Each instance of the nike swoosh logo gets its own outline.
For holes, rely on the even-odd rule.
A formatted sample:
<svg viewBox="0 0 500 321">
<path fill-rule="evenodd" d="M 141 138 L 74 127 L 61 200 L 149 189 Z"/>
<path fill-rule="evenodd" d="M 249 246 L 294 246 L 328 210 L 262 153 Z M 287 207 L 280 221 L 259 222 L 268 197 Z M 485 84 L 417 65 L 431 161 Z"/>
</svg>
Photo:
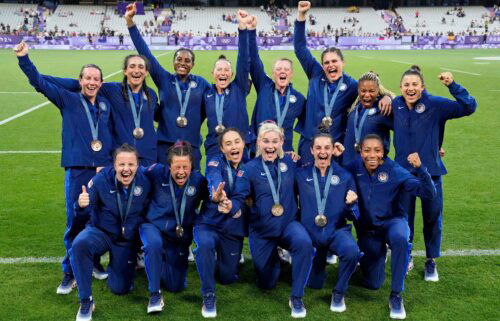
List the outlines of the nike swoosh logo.
<svg viewBox="0 0 500 321">
<path fill-rule="evenodd" d="M 403 109 L 405 107 L 403 106 L 399 107 L 397 108 L 399 109 Z"/>
<path fill-rule="evenodd" d="M 239 254 L 240 253 L 230 253 L 231 256 L 235 256 Z"/>
<path fill-rule="evenodd" d="M 116 190 L 110 190 L 111 195 L 112 194 L 116 192 Z"/>
<path fill-rule="evenodd" d="M 260 172 L 261 176 L 265 176 L 267 174 L 262 172 L 261 173 Z"/>
<path fill-rule="evenodd" d="M 364 175 L 362 173 L 360 174 L 358 173 L 357 175 L 358 177 Z"/>
<path fill-rule="evenodd" d="M 168 186 L 168 183 L 162 183 L 160 184 L 164 187 Z"/>
<path fill-rule="evenodd" d="M 309 182 L 313 180 L 312 178 L 306 178 L 306 181 Z"/>
<path fill-rule="evenodd" d="M 211 95 L 207 95 L 207 98 L 209 98 L 213 96 L 213 94 L 209 94 Z"/>
</svg>

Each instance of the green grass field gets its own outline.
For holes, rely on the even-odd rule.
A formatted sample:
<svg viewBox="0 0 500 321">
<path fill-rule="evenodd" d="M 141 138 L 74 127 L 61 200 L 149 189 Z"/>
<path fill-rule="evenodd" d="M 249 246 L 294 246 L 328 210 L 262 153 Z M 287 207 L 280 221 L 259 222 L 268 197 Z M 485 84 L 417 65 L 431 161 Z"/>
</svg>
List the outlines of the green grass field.
<svg viewBox="0 0 500 321">
<path fill-rule="evenodd" d="M 446 88 L 439 83 L 437 76 L 442 70 L 451 70 L 457 82 L 465 86 L 478 102 L 478 111 L 470 117 L 449 122 L 446 129 L 444 148 L 446 152 L 445 161 L 449 174 L 444 177 L 445 196 L 443 250 L 482 249 L 500 249 L 500 199 L 496 184 L 500 181 L 498 125 L 500 120 L 497 110 L 500 93 L 500 60 L 474 60 L 475 57 L 500 57 L 498 50 L 414 51 L 345 51 L 347 73 L 356 78 L 366 71 L 376 70 L 386 87 L 398 94 L 399 76 L 414 62 L 422 67 L 428 90 L 433 94 L 451 97 Z M 25 257 L 58 257 L 64 254 L 62 239 L 65 223 L 64 192 L 63 187 L 64 171 L 60 167 L 60 154 L 39 154 L 1 153 L 5 151 L 58 151 L 61 147 L 61 118 L 57 109 L 50 104 L 0 126 L 0 203 L 0 258 Z M 415 258 L 416 266 L 407 279 L 404 297 L 408 320 L 500 320 L 498 308 L 500 256 L 448 256 L 438 260 L 440 282 L 431 284 L 423 281 L 423 257 Z M 68 296 L 59 296 L 54 293 L 61 277 L 60 263 L 27 263 L 23 264 L 0 264 L 0 320 L 74 320 L 78 307 L 76 290 Z M 162 319 L 177 320 L 200 319 L 201 299 L 199 293 L 199 280 L 195 265 L 191 263 L 187 290 L 178 294 L 164 293 L 166 306 L 162 315 L 146 316 L 147 280 L 142 271 L 138 273 L 133 292 L 126 296 L 116 296 L 110 293 L 104 281 L 94 281 L 93 290 L 96 303 L 95 320 L 151 320 Z M 230 286 L 218 286 L 218 320 L 290 320 L 287 303 L 290 287 L 290 269 L 285 265 L 277 290 L 261 291 L 255 285 L 251 260 L 242 265 L 241 282 Z M 379 320 L 388 319 L 387 299 L 390 291 L 390 271 L 382 289 L 378 291 L 366 290 L 359 285 L 359 276 L 354 274 L 346 301 L 348 311 L 339 315 L 329 311 L 330 294 L 336 277 L 337 266 L 329 266 L 327 286 L 322 290 L 307 290 L 304 298 L 310 320 Z M 125 51 L 31 51 L 30 56 L 40 72 L 61 77 L 76 77 L 82 64 L 95 63 L 101 66 L 105 76 L 120 71 Z M 4 78 L 0 78 L 0 121 L 47 101 L 43 95 L 36 94 L 17 65 L 17 59 L 10 50 L 0 50 Z M 295 60 L 294 86 L 306 95 L 307 79 L 292 52 L 260 52 L 268 72 L 274 59 L 285 56 Z M 195 72 L 210 81 L 211 67 L 220 52 L 197 52 Z M 417 216 L 415 250 L 423 250 L 421 216 Z M 172 53 L 167 53 L 158 60 L 171 71 Z M 253 90 L 247 101 L 249 114 L 254 106 L 255 94 Z M 117 73 L 106 81 L 121 81 L 121 74 Z M 227 56 L 234 61 L 237 52 L 227 52 Z"/>
</svg>

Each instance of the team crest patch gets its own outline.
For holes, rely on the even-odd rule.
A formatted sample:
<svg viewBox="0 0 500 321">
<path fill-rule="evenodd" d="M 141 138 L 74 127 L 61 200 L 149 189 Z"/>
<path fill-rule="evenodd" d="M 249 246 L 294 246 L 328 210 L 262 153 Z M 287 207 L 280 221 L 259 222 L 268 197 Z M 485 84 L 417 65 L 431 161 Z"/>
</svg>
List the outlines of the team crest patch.
<svg viewBox="0 0 500 321">
<path fill-rule="evenodd" d="M 376 114 L 377 113 L 377 109 L 375 108 L 370 108 L 368 112 L 368 116 L 369 115 L 371 116 Z"/>
<path fill-rule="evenodd" d="M 420 103 L 415 106 L 415 111 L 418 113 L 422 113 L 424 112 L 426 108 L 424 104 L 422 103 Z"/>
<path fill-rule="evenodd" d="M 239 177 L 242 177 L 244 173 L 244 171 L 243 170 L 239 170 L 237 173 L 238 178 Z"/>
<path fill-rule="evenodd" d="M 196 191 L 196 188 L 195 187 L 191 185 L 192 186 L 188 186 L 186 191 L 186 195 L 191 196 L 195 195 Z"/>
<path fill-rule="evenodd" d="M 347 89 L 347 85 L 343 83 L 340 87 L 339 91 L 340 90 L 341 91 L 345 91 Z"/>
<path fill-rule="evenodd" d="M 380 172 L 378 175 L 378 180 L 383 183 L 387 182 L 388 180 L 388 174 L 385 172 Z"/>
<path fill-rule="evenodd" d="M 340 182 L 340 180 L 339 176 L 335 175 L 332 175 L 331 180 L 331 185 L 338 185 Z"/>
<path fill-rule="evenodd" d="M 92 188 L 93 184 L 93 180 L 91 179 L 88 183 L 87 185 L 89 189 Z"/>
<path fill-rule="evenodd" d="M 225 90 L 225 95 L 229 95 L 230 91 L 227 87 Z"/>
<path fill-rule="evenodd" d="M 137 197 L 138 196 L 142 195 L 143 191 L 143 188 L 140 186 L 136 186 L 133 191 L 133 195 Z"/>
<path fill-rule="evenodd" d="M 107 107 L 105 103 L 104 102 L 100 102 L 99 105 L 99 107 L 104 113 L 107 109 Z"/>
<path fill-rule="evenodd" d="M 297 100 L 296 96 L 295 95 L 291 95 L 289 99 L 290 103 L 292 103 L 292 104 L 296 102 Z"/>
<path fill-rule="evenodd" d="M 194 89 L 195 88 L 197 87 L 197 83 L 195 81 L 191 81 L 190 83 L 190 87 Z"/>
<path fill-rule="evenodd" d="M 219 163 L 218 161 L 210 161 L 207 165 L 209 166 L 216 167 L 220 164 Z"/>
<path fill-rule="evenodd" d="M 280 163 L 280 171 L 282 172 L 286 172 L 288 169 L 288 167 L 286 163 Z"/>
</svg>

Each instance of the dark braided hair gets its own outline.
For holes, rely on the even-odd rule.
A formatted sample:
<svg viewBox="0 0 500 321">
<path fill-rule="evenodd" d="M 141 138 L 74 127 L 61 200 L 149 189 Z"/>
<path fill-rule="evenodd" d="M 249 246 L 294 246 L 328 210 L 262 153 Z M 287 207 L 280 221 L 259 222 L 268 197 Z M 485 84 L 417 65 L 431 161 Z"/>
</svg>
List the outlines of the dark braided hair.
<svg viewBox="0 0 500 321">
<path fill-rule="evenodd" d="M 167 150 L 167 162 L 170 166 L 171 164 L 174 156 L 182 157 L 183 156 L 188 156 L 190 160 L 191 164 L 193 164 L 194 160 L 193 153 L 193 149 L 190 143 L 186 141 L 179 140 Z"/>
<path fill-rule="evenodd" d="M 137 54 L 133 54 L 125 57 L 123 65 L 123 70 L 126 70 L 128 66 L 130 58 L 138 57 L 141 58 L 145 63 L 146 72 L 147 71 L 149 72 L 151 66 L 149 61 L 145 56 Z M 122 95 L 126 102 L 128 102 L 129 97 L 128 96 L 128 80 L 126 76 L 124 76 L 122 82 L 121 87 Z M 152 100 L 146 83 L 146 79 L 144 79 L 142 86 L 142 88 L 146 96 L 148 103 L 148 108 L 151 108 L 151 104 Z"/>
</svg>

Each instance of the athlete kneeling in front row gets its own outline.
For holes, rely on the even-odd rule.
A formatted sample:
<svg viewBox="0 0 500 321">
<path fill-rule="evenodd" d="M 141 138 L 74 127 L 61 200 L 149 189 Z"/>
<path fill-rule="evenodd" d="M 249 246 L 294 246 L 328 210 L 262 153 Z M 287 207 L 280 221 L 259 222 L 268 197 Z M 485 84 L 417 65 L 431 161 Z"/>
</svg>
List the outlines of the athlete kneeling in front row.
<svg viewBox="0 0 500 321">
<path fill-rule="evenodd" d="M 357 198 L 355 184 L 351 174 L 332 161 L 332 157 L 340 154 L 335 155 L 335 150 L 338 145 L 334 145 L 332 136 L 323 132 L 314 136 L 312 140 L 311 152 L 314 158 L 314 163 L 298 169 L 295 179 L 298 188 L 301 213 L 301 221 L 311 238 L 316 251 L 308 283 L 309 287 L 318 289 L 322 288 L 325 278 L 326 256 L 329 251 L 336 254 L 339 260 L 338 280 L 333 292 L 330 308 L 332 312 L 342 312 L 346 310 L 344 299 L 350 277 L 354 272 L 360 256 L 360 252 L 351 232 L 352 225 L 346 223 L 346 219 L 353 220 L 360 216 L 356 202 Z"/>
<path fill-rule="evenodd" d="M 422 165 L 418 153 L 408 154 L 407 161 L 416 170 L 417 178 L 385 155 L 383 141 L 378 135 L 371 134 L 364 137 L 361 143 L 361 158 L 356 159 L 347 166 L 355 180 L 359 198 L 360 218 L 355 223 L 359 248 L 364 254 L 360 261 L 363 280 L 366 287 L 373 289 L 380 289 L 385 279 L 385 262 L 388 243 L 391 250 L 391 271 L 392 275 L 391 292 L 389 299 L 390 317 L 396 319 L 404 319 L 406 315 L 401 294 L 404 289 L 404 281 L 407 270 L 411 248 L 411 244 L 409 240 L 410 232 L 406 215 L 400 202 L 401 193 L 408 193 L 430 200 L 435 197 L 436 191 L 430 175 Z"/>
<path fill-rule="evenodd" d="M 313 249 L 311 240 L 307 232 L 301 223 L 297 221 L 297 203 L 294 191 L 295 174 L 297 165 L 293 155 L 283 153 L 284 132 L 274 122 L 261 125 L 257 140 L 257 157 L 249 162 L 238 172 L 234 191 L 228 207 L 231 215 L 235 215 L 245 204 L 245 198 L 251 194 L 254 206 L 249 213 L 249 240 L 250 250 L 257 275 L 259 288 L 271 289 L 275 287 L 280 274 L 280 262 L 277 250 L 278 245 L 290 251 L 292 258 L 292 289 L 289 303 L 292 317 L 301 318 L 306 316 L 306 310 L 302 300 L 305 287 L 312 263 Z"/>
<path fill-rule="evenodd" d="M 245 141 L 242 134 L 235 128 L 226 128 L 219 137 L 219 143 L 220 153 L 208 161 L 206 169 L 206 176 L 208 183 L 208 189 L 211 193 L 211 199 L 204 202 L 194 229 L 194 238 L 197 247 L 196 258 L 197 267 L 201 283 L 201 293 L 203 300 L 202 315 L 207 318 L 216 316 L 215 283 L 216 273 L 221 284 L 229 284 L 237 281 L 240 256 L 242 251 L 244 237 L 248 234 L 246 206 L 234 215 L 228 215 L 219 211 L 219 206 L 224 203 L 227 198 L 232 196 L 237 173 L 243 163 L 245 150 Z"/>
<path fill-rule="evenodd" d="M 129 292 L 132 287 L 136 260 L 136 252 L 135 247 L 138 229 L 149 200 L 150 182 L 141 170 L 138 170 L 138 155 L 136 149 L 125 143 L 113 153 L 114 167 L 106 167 L 90 180 L 87 187 L 82 186 L 82 191 L 75 206 L 76 220 L 81 216 L 91 216 L 90 223 L 75 239 L 69 253 L 74 275 L 77 283 L 80 301 L 80 308 L 76 317 L 77 321 L 92 320 L 92 313 L 95 308 L 91 289 L 93 265 L 93 258 L 109 251 L 110 255 L 110 262 L 107 269 L 109 275 L 108 284 L 112 292 L 116 294 L 124 294 Z"/>
<path fill-rule="evenodd" d="M 169 165 L 155 164 L 149 167 L 146 174 L 152 181 L 152 191 L 151 202 L 146 215 L 146 222 L 140 226 L 140 237 L 143 243 L 143 248 L 145 255 L 145 268 L 149 284 L 150 299 L 147 309 L 148 313 L 162 311 L 164 305 L 160 290 L 161 281 L 169 292 L 178 292 L 185 289 L 187 276 L 189 247 L 193 239 L 193 226 L 198 207 L 201 201 L 206 195 L 206 180 L 198 171 L 192 171 L 193 165 L 193 159 L 192 146 L 187 142 L 181 141 L 176 143 L 168 150 L 167 161 Z"/>
</svg>

